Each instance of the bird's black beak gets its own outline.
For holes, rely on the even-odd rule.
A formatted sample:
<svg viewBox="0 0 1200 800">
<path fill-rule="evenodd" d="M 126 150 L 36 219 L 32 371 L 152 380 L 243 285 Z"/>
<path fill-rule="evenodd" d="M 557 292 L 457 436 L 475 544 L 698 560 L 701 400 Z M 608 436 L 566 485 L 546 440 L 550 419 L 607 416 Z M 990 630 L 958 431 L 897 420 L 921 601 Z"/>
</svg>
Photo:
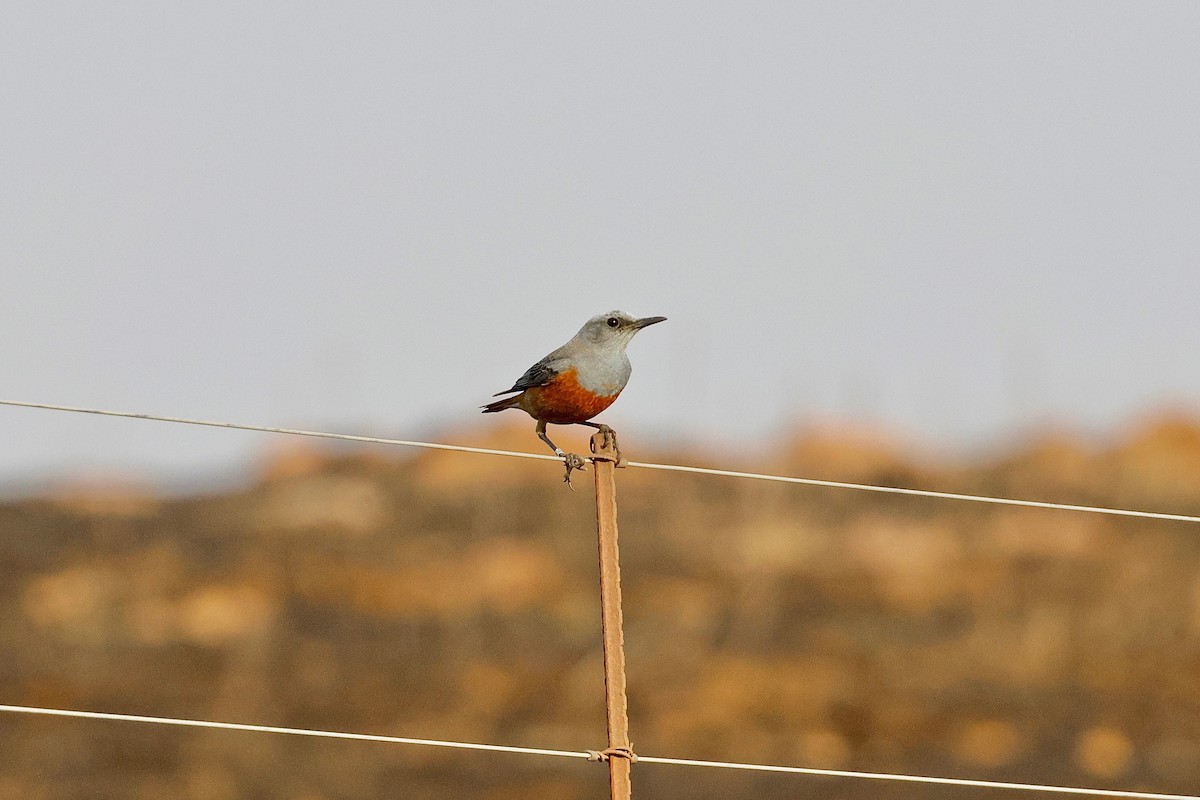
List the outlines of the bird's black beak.
<svg viewBox="0 0 1200 800">
<path fill-rule="evenodd" d="M 639 330 L 649 326 L 666 320 L 667 318 L 663 316 L 653 316 L 639 319 L 634 322 L 634 327 Z"/>
</svg>

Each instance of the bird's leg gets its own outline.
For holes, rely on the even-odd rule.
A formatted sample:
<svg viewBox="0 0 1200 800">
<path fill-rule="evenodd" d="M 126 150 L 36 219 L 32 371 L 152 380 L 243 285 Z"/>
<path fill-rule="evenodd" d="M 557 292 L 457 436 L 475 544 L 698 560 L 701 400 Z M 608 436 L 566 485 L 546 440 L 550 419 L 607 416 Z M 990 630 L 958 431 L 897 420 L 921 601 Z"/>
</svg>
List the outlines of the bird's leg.
<svg viewBox="0 0 1200 800">
<path fill-rule="evenodd" d="M 566 470 L 564 480 L 572 490 L 571 474 L 574 469 L 583 471 L 586 462 L 579 455 L 564 452 L 549 439 L 546 430 L 546 422 L 539 420 L 536 427 L 537 434 L 552 450 L 556 456 L 563 459 Z"/>
<path fill-rule="evenodd" d="M 611 448 L 617 457 L 617 466 L 621 467 L 625 466 L 625 461 L 621 455 L 616 432 L 608 426 L 603 424 L 585 421 L 577 424 L 580 424 L 595 428 L 605 437 L 605 444 Z"/>
</svg>

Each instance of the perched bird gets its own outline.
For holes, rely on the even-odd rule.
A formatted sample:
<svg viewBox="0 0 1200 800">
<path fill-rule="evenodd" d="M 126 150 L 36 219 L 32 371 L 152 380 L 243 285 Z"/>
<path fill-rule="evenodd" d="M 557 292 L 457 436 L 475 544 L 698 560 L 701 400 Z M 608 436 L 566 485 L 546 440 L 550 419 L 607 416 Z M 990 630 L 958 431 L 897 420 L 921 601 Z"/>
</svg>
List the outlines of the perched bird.
<svg viewBox="0 0 1200 800">
<path fill-rule="evenodd" d="M 546 432 L 546 425 L 584 424 L 608 432 L 607 426 L 588 421 L 612 404 L 627 384 L 632 369 L 625 350 L 631 339 L 641 329 L 665 320 L 662 316 L 635 318 L 623 311 L 613 311 L 590 318 L 571 340 L 533 365 L 508 389 L 495 395 L 512 395 L 483 406 L 483 414 L 514 408 L 523 410 L 537 421 L 536 433 L 564 462 L 566 469 L 565 481 L 570 485 L 571 470 L 583 468 L 584 460 L 578 455 L 564 452 L 551 441 Z"/>
</svg>

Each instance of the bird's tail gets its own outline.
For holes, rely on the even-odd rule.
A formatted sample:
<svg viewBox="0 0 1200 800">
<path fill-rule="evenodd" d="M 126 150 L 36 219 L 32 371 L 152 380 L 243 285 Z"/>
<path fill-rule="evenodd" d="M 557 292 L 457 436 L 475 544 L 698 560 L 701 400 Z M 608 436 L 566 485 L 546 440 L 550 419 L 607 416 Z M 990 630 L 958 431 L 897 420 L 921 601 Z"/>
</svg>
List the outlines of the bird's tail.
<svg viewBox="0 0 1200 800">
<path fill-rule="evenodd" d="M 492 413 L 497 412 L 511 408 L 519 408 L 521 394 L 516 394 L 490 403 L 481 407 L 483 413 Z"/>
</svg>

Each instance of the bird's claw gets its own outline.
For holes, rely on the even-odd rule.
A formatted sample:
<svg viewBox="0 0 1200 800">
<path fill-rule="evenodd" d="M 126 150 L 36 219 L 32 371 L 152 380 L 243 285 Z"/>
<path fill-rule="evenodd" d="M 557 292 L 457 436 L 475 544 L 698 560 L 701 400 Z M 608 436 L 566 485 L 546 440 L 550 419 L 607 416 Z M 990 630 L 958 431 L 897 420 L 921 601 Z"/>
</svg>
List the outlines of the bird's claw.
<svg viewBox="0 0 1200 800">
<path fill-rule="evenodd" d="M 556 454 L 563 459 L 565 470 L 564 481 L 573 492 L 575 490 L 571 481 L 571 474 L 573 470 L 586 471 L 585 468 L 586 461 L 578 455 L 573 453 L 565 453 L 560 451 Z"/>
<path fill-rule="evenodd" d="M 621 455 L 616 432 L 608 426 L 603 424 L 598 427 L 598 431 L 603 437 L 603 445 L 605 449 L 610 449 L 616 458 L 615 464 L 619 467 L 625 466 L 625 462 Z"/>
</svg>

